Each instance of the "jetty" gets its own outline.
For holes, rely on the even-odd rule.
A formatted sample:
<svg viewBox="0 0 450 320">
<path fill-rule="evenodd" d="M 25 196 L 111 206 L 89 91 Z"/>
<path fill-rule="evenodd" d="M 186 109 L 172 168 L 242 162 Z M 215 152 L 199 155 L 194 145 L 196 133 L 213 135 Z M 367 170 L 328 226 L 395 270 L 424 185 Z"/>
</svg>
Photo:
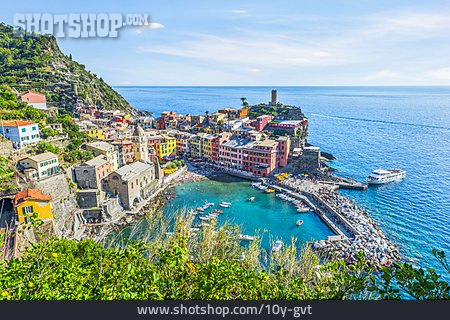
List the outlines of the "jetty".
<svg viewBox="0 0 450 320">
<path fill-rule="evenodd" d="M 315 241 L 312 245 L 313 249 L 325 257 L 331 257 L 345 260 L 348 264 L 356 261 L 358 252 L 363 252 L 369 264 L 376 269 L 385 266 L 391 265 L 400 259 L 398 247 L 390 242 L 371 218 L 368 213 L 347 198 L 338 193 L 332 185 L 326 186 L 313 190 L 295 190 L 288 186 L 279 186 L 264 179 L 263 184 L 280 192 L 285 193 L 294 198 L 305 202 L 321 218 L 324 223 L 328 225 L 335 235 L 329 237 L 325 240 Z"/>
</svg>

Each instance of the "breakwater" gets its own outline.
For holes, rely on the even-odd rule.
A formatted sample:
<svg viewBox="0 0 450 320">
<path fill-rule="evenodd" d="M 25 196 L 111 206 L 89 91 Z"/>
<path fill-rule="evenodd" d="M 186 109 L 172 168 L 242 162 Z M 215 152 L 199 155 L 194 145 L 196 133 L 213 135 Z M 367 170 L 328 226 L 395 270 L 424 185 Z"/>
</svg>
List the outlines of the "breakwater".
<svg viewBox="0 0 450 320">
<path fill-rule="evenodd" d="M 304 189 L 303 190 L 295 189 L 289 186 L 280 186 L 272 182 L 264 181 L 267 186 L 301 200 L 308 204 L 317 215 L 329 226 L 336 236 L 330 236 L 325 240 L 321 240 L 313 242 L 313 247 L 315 251 L 320 253 L 323 257 L 342 259 L 349 263 L 353 263 L 357 258 L 358 252 L 363 252 L 365 257 L 370 265 L 376 269 L 381 267 L 391 265 L 400 259 L 397 245 L 391 243 L 382 232 L 366 211 L 327 185 L 321 187 Z"/>
</svg>

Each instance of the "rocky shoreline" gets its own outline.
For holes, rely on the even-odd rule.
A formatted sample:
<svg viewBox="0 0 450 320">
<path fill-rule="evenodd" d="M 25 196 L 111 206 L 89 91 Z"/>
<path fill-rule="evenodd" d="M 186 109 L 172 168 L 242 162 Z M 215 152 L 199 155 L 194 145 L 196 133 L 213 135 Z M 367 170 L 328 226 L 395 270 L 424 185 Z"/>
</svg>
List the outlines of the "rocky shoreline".
<svg viewBox="0 0 450 320">
<path fill-rule="evenodd" d="M 343 259 L 348 263 L 353 263 L 357 258 L 358 252 L 363 252 L 370 266 L 378 269 L 383 266 L 390 266 L 399 260 L 400 256 L 397 245 L 390 242 L 377 225 L 365 210 L 337 192 L 326 189 L 321 189 L 316 196 L 326 203 L 336 212 L 347 220 L 354 228 L 353 230 L 346 230 L 350 235 L 348 239 L 334 241 L 332 240 L 326 240 L 316 241 L 313 246 L 322 256 Z"/>
</svg>

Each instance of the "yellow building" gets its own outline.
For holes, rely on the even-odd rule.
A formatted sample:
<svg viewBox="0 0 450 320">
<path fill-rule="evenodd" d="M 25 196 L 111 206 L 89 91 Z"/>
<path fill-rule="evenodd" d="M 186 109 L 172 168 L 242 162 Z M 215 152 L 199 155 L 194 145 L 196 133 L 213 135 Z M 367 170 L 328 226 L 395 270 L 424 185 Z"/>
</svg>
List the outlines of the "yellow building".
<svg viewBox="0 0 450 320">
<path fill-rule="evenodd" d="M 159 142 L 155 143 L 156 154 L 160 159 L 166 157 L 176 154 L 176 148 L 177 144 L 176 142 L 176 138 L 168 136 L 163 136 L 164 138 L 164 142 Z"/>
<path fill-rule="evenodd" d="M 194 138 L 189 140 L 191 157 L 196 158 L 203 158 L 203 147 L 204 137 L 208 134 L 204 133 L 199 133 L 192 137 Z"/>
<path fill-rule="evenodd" d="M 205 135 L 203 139 L 202 150 L 203 158 L 207 159 L 205 160 L 210 160 L 212 159 L 213 141 L 215 137 L 215 135 L 211 134 L 207 134 L 209 135 Z"/>
<path fill-rule="evenodd" d="M 105 137 L 102 129 L 89 129 L 91 130 L 86 130 L 85 133 L 90 137 L 95 138 L 99 140 L 105 140 Z"/>
<path fill-rule="evenodd" d="M 37 213 L 37 219 L 44 220 L 49 220 L 53 219 L 52 210 L 50 200 L 51 200 L 51 196 L 43 194 L 42 190 L 34 189 L 26 189 L 15 194 L 14 204 L 14 208 L 17 215 L 18 219 L 21 224 L 28 223 L 29 221 L 29 217 L 33 215 L 33 213 Z"/>
</svg>

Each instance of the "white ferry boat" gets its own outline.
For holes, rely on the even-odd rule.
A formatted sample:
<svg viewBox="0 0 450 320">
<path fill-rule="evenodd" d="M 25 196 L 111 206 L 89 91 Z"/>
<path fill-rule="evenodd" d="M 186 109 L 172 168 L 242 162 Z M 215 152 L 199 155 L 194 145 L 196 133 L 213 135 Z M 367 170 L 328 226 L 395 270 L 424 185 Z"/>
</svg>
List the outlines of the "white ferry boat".
<svg viewBox="0 0 450 320">
<path fill-rule="evenodd" d="M 406 176 L 406 171 L 399 169 L 389 169 L 391 170 L 376 169 L 368 176 L 366 180 L 367 180 L 368 184 L 383 184 L 388 183 L 394 181 L 399 181 L 405 178 Z"/>
</svg>

